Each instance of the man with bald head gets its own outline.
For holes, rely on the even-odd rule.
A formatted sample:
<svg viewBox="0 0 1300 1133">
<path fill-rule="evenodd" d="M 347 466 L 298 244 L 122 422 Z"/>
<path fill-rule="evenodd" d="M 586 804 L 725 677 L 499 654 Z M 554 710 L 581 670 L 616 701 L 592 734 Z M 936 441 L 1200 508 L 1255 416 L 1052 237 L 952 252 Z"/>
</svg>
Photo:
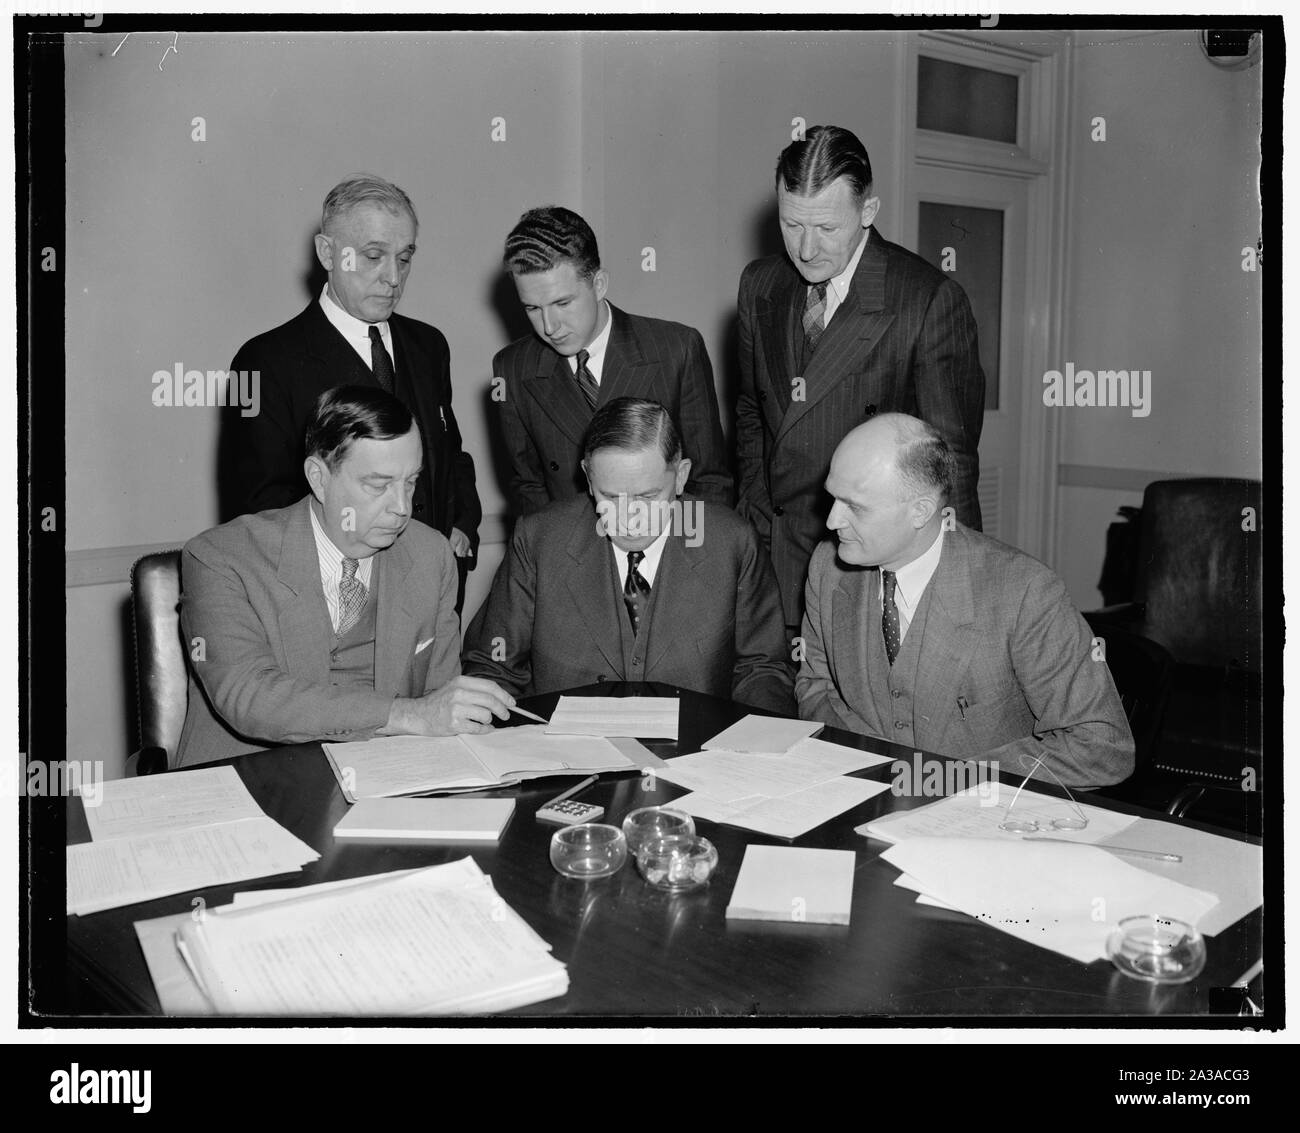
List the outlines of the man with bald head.
<svg viewBox="0 0 1300 1133">
<path fill-rule="evenodd" d="M 801 716 L 941 755 L 995 761 L 1009 772 L 1059 778 L 1068 787 L 1095 787 L 1120 782 L 1133 772 L 1134 743 L 1118 693 L 1086 622 L 1072 605 L 1062 581 L 1041 562 L 959 523 L 949 503 L 955 474 L 953 452 L 935 428 L 911 416 L 886 413 L 850 431 L 833 453 L 826 488 L 833 501 L 827 524 L 836 537 L 813 553 L 806 585 L 802 664 L 796 687 Z"/>
</svg>

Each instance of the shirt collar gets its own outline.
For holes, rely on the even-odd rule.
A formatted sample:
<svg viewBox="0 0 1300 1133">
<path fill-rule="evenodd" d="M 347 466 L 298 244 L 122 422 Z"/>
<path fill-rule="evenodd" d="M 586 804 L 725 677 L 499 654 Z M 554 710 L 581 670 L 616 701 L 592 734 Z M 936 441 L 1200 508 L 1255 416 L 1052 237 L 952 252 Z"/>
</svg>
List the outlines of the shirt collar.
<svg viewBox="0 0 1300 1133">
<path fill-rule="evenodd" d="M 599 383 L 604 358 L 610 337 L 613 320 L 612 312 L 607 300 L 602 300 L 601 304 L 605 317 L 605 325 L 589 345 L 584 348 L 588 353 L 588 369 Z M 576 374 L 578 366 L 576 354 L 569 357 L 568 361 L 571 371 Z"/>
<path fill-rule="evenodd" d="M 915 559 L 901 567 L 895 572 L 897 581 L 896 596 L 911 608 L 915 607 L 936 570 L 941 557 L 944 532 L 942 526 L 930 547 Z"/>
<path fill-rule="evenodd" d="M 871 229 L 869 225 L 864 231 L 863 237 L 845 269 L 842 273 L 829 281 L 829 287 L 834 290 L 838 302 L 842 303 L 845 299 L 869 238 Z"/>
<path fill-rule="evenodd" d="M 348 340 L 364 342 L 369 351 L 369 329 L 371 325 L 377 326 L 391 358 L 392 351 L 388 344 L 390 340 L 389 325 L 387 319 L 372 325 L 356 318 L 340 306 L 330 295 L 327 282 L 318 301 L 328 321 Z"/>
<path fill-rule="evenodd" d="M 334 543 L 325 530 L 317 515 L 314 497 L 308 504 L 317 552 L 323 575 L 336 576 L 341 574 L 344 555 Z M 358 560 L 357 576 L 363 584 L 368 585 L 374 556 L 372 555 Z"/>
<path fill-rule="evenodd" d="M 672 529 L 672 523 L 668 523 L 652 543 L 643 550 L 644 557 L 638 568 L 640 574 L 652 585 L 666 544 L 666 540 Z M 615 555 L 620 579 L 626 578 L 628 552 L 620 549 L 610 539 L 610 545 Z"/>
</svg>

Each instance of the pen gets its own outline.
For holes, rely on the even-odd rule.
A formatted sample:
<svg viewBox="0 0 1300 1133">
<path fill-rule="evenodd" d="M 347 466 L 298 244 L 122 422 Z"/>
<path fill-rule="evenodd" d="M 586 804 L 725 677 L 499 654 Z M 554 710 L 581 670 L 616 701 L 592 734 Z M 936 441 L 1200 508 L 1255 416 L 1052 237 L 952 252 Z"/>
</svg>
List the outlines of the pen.
<svg viewBox="0 0 1300 1133">
<path fill-rule="evenodd" d="M 550 806 L 568 799 L 575 795 L 598 780 L 598 775 L 591 775 L 553 799 L 546 805 Z"/>
<path fill-rule="evenodd" d="M 1179 862 L 1183 860 L 1180 855 L 1159 851 L 1113 845 L 1097 844 L 1096 848 L 1122 853 L 1145 858 L 1170 862 Z M 1072 844 L 1094 845 L 1090 843 L 1080 843 L 1070 839 L 1028 835 L 1021 840 L 1029 841 L 1052 842 Z"/>
<path fill-rule="evenodd" d="M 549 724 L 549 721 L 538 715 L 517 706 L 512 706 L 511 711 L 543 724 Z"/>
</svg>

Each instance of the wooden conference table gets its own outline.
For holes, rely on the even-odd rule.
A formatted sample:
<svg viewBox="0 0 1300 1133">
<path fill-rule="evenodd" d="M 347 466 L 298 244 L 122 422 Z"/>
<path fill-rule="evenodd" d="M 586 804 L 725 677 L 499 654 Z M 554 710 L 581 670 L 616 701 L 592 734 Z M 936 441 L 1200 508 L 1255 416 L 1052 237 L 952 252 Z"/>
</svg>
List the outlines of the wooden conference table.
<svg viewBox="0 0 1300 1133">
<path fill-rule="evenodd" d="M 1202 976 L 1185 986 L 1153 986 L 1121 976 L 1106 960 L 1084 965 L 1001 932 L 963 914 L 918 904 L 913 893 L 892 884 L 899 871 L 877 858 L 888 844 L 856 834 L 853 828 L 891 810 L 931 801 L 882 793 L 793 842 L 798 846 L 853 850 L 857 856 L 850 926 L 726 921 L 724 914 L 747 843 L 776 843 L 775 839 L 701 820 L 696 826 L 717 848 L 721 862 L 709 885 L 693 894 L 669 895 L 645 885 L 631 860 L 613 877 L 587 882 L 563 878 L 549 864 L 548 847 L 554 827 L 536 823 L 533 812 L 574 780 L 545 778 L 509 790 L 518 807 L 497 847 L 336 845 L 331 832 L 348 807 L 318 743 L 238 757 L 231 762 L 262 809 L 322 854 L 299 874 L 200 890 L 209 907 L 228 902 L 235 890 L 306 884 L 439 863 L 471 854 L 507 902 L 552 946 L 555 957 L 567 965 L 571 985 L 566 996 L 508 1013 L 517 1017 L 651 1016 L 662 1022 L 800 1016 L 870 1019 L 934 1017 L 1133 1017 L 1206 1015 L 1209 988 L 1230 985 L 1260 954 L 1261 915 L 1259 910 L 1207 941 L 1208 961 Z M 66 920 L 69 984 L 83 986 L 113 1014 L 159 1016 L 161 1009 L 133 928 L 134 921 L 190 910 L 194 892 Z M 681 690 L 679 741 L 643 741 L 660 757 L 698 750 L 702 742 L 750 710 L 727 701 Z M 685 790 L 629 772 L 604 776 L 580 797 L 605 807 L 604 821 L 618 824 L 635 807 L 668 803 Z M 913 750 L 826 728 L 821 738 L 910 760 Z M 574 691 L 585 695 L 677 695 L 669 686 L 604 684 Z M 80 801 L 68 800 L 68 842 L 90 840 Z M 558 696 L 552 693 L 523 703 L 548 717 Z M 1088 801 L 1130 813 L 1158 815 L 1095 798 Z M 889 781 L 889 763 L 858 774 Z"/>
</svg>

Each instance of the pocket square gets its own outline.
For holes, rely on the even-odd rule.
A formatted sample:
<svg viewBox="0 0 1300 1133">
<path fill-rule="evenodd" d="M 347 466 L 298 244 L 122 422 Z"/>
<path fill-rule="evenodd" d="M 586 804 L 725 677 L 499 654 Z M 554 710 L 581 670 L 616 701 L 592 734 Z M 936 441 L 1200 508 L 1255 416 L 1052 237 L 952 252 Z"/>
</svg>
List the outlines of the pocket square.
<svg viewBox="0 0 1300 1133">
<path fill-rule="evenodd" d="M 431 637 L 417 644 L 415 651 L 415 655 L 418 655 L 431 645 L 435 639 Z"/>
</svg>

